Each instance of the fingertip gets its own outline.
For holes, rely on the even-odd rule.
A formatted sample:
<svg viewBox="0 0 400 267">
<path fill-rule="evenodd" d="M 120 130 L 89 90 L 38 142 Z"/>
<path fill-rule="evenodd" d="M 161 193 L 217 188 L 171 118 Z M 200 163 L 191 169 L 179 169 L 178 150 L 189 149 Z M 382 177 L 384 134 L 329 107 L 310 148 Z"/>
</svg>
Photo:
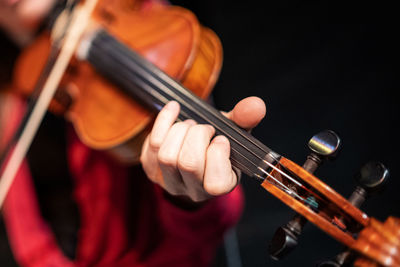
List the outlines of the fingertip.
<svg viewBox="0 0 400 267">
<path fill-rule="evenodd" d="M 215 137 L 212 141 L 208 150 L 208 153 L 206 167 L 206 173 L 203 186 L 207 193 L 213 196 L 217 196 L 225 194 L 230 192 L 234 188 L 236 184 L 236 180 L 235 175 L 232 171 L 231 163 L 229 159 L 230 153 L 230 145 L 229 140 L 224 136 L 220 135 Z"/>
<path fill-rule="evenodd" d="M 210 133 L 210 137 L 212 137 L 215 133 L 216 132 L 215 128 L 211 125 L 206 125 Z"/>
<path fill-rule="evenodd" d="M 180 106 L 178 102 L 173 100 L 171 101 L 169 101 L 164 107 L 164 109 L 172 111 L 178 111 L 180 110 Z"/>
<path fill-rule="evenodd" d="M 220 180 L 209 180 L 204 182 L 204 188 L 206 192 L 210 195 L 214 196 L 218 196 L 226 194 L 232 191 L 235 187 L 237 183 L 235 182 L 236 178 L 233 176 L 235 175 L 232 171 L 232 176 L 230 177 L 225 177 L 225 179 L 221 178 Z"/>
<path fill-rule="evenodd" d="M 150 140 L 149 145 L 154 148 L 158 149 L 161 145 L 170 128 L 175 122 L 178 117 L 180 110 L 180 106 L 178 102 L 174 101 L 169 101 L 158 114 L 153 125 L 150 135 Z"/>
<path fill-rule="evenodd" d="M 222 135 L 217 135 L 219 136 L 214 137 L 212 141 L 211 140 L 211 144 L 220 145 L 224 148 L 225 151 L 229 151 L 230 149 L 230 143 L 227 137 L 226 137 Z"/>
<path fill-rule="evenodd" d="M 248 129 L 255 127 L 266 115 L 266 107 L 265 103 L 262 99 L 258 97 L 252 96 L 253 97 L 248 97 L 244 99 L 237 103 L 231 113 L 231 119 L 237 124 L 241 127 Z"/>
</svg>

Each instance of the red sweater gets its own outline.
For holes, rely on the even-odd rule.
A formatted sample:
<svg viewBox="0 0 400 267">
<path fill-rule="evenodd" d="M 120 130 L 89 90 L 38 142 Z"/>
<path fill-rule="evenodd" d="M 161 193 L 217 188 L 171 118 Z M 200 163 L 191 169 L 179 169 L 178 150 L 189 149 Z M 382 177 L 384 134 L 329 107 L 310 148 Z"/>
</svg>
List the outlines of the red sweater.
<svg viewBox="0 0 400 267">
<path fill-rule="evenodd" d="M 239 186 L 228 195 L 214 198 L 195 211 L 183 210 L 167 200 L 162 189 L 152 183 L 140 172 L 136 174 L 129 173 L 129 169 L 112 160 L 106 153 L 92 150 L 81 143 L 71 128 L 68 137 L 68 161 L 74 185 L 73 197 L 78 206 L 80 215 L 80 226 L 75 260 L 71 260 L 64 255 L 58 246 L 52 231 L 42 216 L 28 166 L 25 162 L 19 171 L 5 202 L 3 214 L 12 250 L 17 262 L 23 266 L 172 266 L 207 266 L 213 258 L 215 250 L 222 240 L 224 232 L 238 220 L 243 207 L 243 195 Z M 7 116 L 8 122 L 4 136 L 8 138 L 21 116 L 24 104 L 15 98 L 12 110 Z M 135 225 L 128 225 L 127 215 L 132 207 L 127 205 L 128 195 L 131 200 L 127 179 L 134 179 L 135 188 L 134 207 Z M 135 240 L 128 239 L 128 231 L 135 231 Z"/>
</svg>

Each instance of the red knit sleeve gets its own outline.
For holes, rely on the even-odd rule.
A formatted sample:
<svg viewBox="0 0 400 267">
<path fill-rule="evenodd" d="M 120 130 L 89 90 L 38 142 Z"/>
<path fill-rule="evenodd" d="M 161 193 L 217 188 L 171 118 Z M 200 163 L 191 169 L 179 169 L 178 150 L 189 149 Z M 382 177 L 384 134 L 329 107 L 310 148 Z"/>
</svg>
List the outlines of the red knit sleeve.
<svg viewBox="0 0 400 267">
<path fill-rule="evenodd" d="M 174 251 L 174 255 L 178 249 L 182 252 L 179 266 L 207 266 L 213 258 L 216 250 L 221 243 L 224 235 L 228 229 L 236 224 L 240 217 L 243 210 L 244 199 L 242 189 L 239 185 L 233 191 L 228 194 L 214 198 L 195 210 L 186 210 L 179 207 L 170 202 L 165 196 L 162 189 L 155 185 L 158 204 L 159 204 L 159 218 L 163 225 L 167 241 L 165 247 L 165 253 Z"/>
</svg>

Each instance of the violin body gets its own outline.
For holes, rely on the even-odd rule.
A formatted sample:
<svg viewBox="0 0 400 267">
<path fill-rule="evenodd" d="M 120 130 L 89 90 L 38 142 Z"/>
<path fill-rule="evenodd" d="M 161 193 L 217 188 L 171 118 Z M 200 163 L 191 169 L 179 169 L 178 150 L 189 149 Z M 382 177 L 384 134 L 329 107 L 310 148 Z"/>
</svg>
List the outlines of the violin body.
<svg viewBox="0 0 400 267">
<path fill-rule="evenodd" d="M 175 79 L 179 81 L 198 96 L 202 98 L 207 98 L 218 78 L 222 63 L 222 47 L 218 38 L 211 30 L 201 26 L 194 15 L 189 11 L 183 8 L 156 4 L 146 8 L 136 5 L 127 6 L 125 1 L 101 1 L 94 12 L 94 22 L 103 28 Z M 61 113 L 73 124 L 78 135 L 85 144 L 96 149 L 107 149 L 122 161 L 128 163 L 137 162 L 142 143 L 150 128 L 154 115 L 135 100 L 127 97 L 111 83 L 99 74 L 87 63 L 73 59 L 51 106 L 54 112 Z M 30 95 L 45 65 L 46 59 L 50 52 L 50 36 L 47 32 L 42 35 L 27 49 L 23 53 L 17 62 L 14 74 L 14 85 L 17 91 L 25 95 Z"/>
</svg>

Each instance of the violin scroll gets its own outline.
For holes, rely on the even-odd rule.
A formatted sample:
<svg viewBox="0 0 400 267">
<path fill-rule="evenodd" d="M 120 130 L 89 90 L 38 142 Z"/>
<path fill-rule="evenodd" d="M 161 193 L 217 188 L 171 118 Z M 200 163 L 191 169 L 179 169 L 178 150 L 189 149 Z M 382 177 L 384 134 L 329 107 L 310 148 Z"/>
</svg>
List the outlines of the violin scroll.
<svg viewBox="0 0 400 267">
<path fill-rule="evenodd" d="M 358 267 L 377 266 L 400 266 L 400 257 L 399 253 L 400 249 L 400 218 L 390 217 L 383 223 L 371 218 L 370 225 L 361 231 L 356 243 L 354 245 L 353 249 L 362 255 L 354 261 L 354 266 Z"/>
<path fill-rule="evenodd" d="M 302 167 L 310 173 L 314 173 L 321 164 L 326 161 L 335 159 L 340 151 L 342 142 L 339 136 L 334 132 L 330 130 L 325 130 L 318 133 L 311 138 L 308 143 L 308 147 L 311 153 L 308 156 Z M 268 248 L 269 255 L 275 260 L 280 260 L 292 251 L 298 245 L 298 238 L 301 234 L 304 227 L 307 221 L 302 215 L 296 213 L 290 221 L 285 225 L 278 228 L 274 234 L 272 239 Z"/>
<path fill-rule="evenodd" d="M 344 245 L 346 249 L 333 260 L 322 263 L 320 266 L 343 266 L 349 262 L 359 264 L 355 266 L 399 266 L 400 260 L 399 250 L 400 240 L 400 230 L 398 219 L 389 218 L 387 222 L 382 223 L 362 212 L 359 208 L 366 198 L 382 189 L 389 176 L 389 171 L 382 163 L 371 162 L 362 167 L 359 173 L 355 176 L 358 186 L 350 198 L 346 199 L 312 174 L 321 163 L 339 150 L 341 141 L 333 132 L 326 132 L 328 135 L 318 134 L 312 138 L 310 144 L 312 153 L 302 167 L 282 156 L 261 184 L 264 188 L 298 213 L 284 226 L 279 228 L 276 232 L 269 249 L 272 258 L 279 259 L 289 253 L 297 244 L 297 239 L 306 222 L 309 221 L 333 238 Z M 330 138 L 320 138 L 326 135 Z"/>
<path fill-rule="evenodd" d="M 383 189 L 389 177 L 389 171 L 383 164 L 379 162 L 371 161 L 362 166 L 359 172 L 354 176 L 357 186 L 349 198 L 349 202 L 353 204 L 355 207 L 360 208 L 366 199 L 375 194 Z M 340 267 L 353 262 L 356 258 L 354 252 L 349 249 L 345 249 L 344 251 L 340 253 L 332 259 L 321 263 L 317 266 L 320 267 L 335 266 Z M 366 261 L 364 258 L 359 264 Z M 356 243 L 359 243 L 360 238 L 358 238 Z"/>
</svg>

